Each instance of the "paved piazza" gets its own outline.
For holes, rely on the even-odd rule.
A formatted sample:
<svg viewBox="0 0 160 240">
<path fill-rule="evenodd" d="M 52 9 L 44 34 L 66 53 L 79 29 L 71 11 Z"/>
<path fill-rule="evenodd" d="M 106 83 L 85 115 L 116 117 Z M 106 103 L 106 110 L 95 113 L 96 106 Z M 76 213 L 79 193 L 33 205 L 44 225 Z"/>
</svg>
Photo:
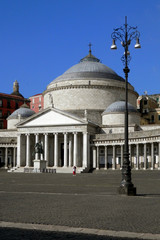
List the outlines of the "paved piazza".
<svg viewBox="0 0 160 240">
<path fill-rule="evenodd" d="M 100 239 L 104 240 L 119 239 L 160 239 L 160 171 L 132 171 L 133 184 L 137 187 L 137 196 L 133 197 L 121 196 L 117 194 L 117 188 L 121 180 L 121 172 L 118 170 L 89 174 L 79 174 L 75 176 L 71 174 L 35 174 L 7 173 L 4 171 L 0 171 L 0 233 L 1 239 L 40 239 Z"/>
</svg>

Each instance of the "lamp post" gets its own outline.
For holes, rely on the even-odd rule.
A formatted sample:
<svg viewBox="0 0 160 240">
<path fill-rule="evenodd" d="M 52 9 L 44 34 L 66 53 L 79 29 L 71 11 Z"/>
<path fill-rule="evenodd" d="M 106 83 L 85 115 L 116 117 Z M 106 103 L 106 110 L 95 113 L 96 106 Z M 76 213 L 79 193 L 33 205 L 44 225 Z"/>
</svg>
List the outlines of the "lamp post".
<svg viewBox="0 0 160 240">
<path fill-rule="evenodd" d="M 113 50 L 117 49 L 116 42 L 116 40 L 120 40 L 121 44 L 124 49 L 124 54 L 121 59 L 124 65 L 125 66 L 123 70 L 125 74 L 125 112 L 124 133 L 124 148 L 122 172 L 122 180 L 119 188 L 118 189 L 119 194 L 132 195 L 132 196 L 136 195 L 136 189 L 133 184 L 131 180 L 131 169 L 129 157 L 128 138 L 128 74 L 130 70 L 128 67 L 129 62 L 131 59 L 129 51 L 129 44 L 130 46 L 132 40 L 135 39 L 136 41 L 135 48 L 141 48 L 141 46 L 139 42 L 139 38 L 140 34 L 137 30 L 137 27 L 134 27 L 128 26 L 127 21 L 127 17 L 125 17 L 125 23 L 122 27 L 114 29 L 114 31 L 111 36 L 113 40 L 111 48 Z"/>
</svg>

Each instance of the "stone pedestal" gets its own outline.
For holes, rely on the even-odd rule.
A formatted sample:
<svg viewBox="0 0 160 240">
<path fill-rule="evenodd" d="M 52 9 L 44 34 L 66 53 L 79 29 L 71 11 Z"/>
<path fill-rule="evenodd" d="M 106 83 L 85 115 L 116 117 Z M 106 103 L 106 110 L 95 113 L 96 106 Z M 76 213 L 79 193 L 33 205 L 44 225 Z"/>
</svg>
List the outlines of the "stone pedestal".
<svg viewBox="0 0 160 240">
<path fill-rule="evenodd" d="M 33 160 L 34 164 L 34 171 L 37 172 L 43 172 L 46 168 L 46 160 Z"/>
</svg>

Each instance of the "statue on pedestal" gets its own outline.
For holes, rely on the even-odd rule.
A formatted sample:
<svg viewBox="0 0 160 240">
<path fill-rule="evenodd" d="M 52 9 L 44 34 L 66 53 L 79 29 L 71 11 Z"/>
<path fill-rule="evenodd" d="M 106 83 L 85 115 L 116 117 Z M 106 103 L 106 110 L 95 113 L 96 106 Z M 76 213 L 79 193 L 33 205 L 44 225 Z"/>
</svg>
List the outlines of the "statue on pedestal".
<svg viewBox="0 0 160 240">
<path fill-rule="evenodd" d="M 43 150 L 41 141 L 40 141 L 36 143 L 34 147 L 34 150 L 33 155 L 36 154 L 38 154 L 38 159 L 41 159 L 41 154 L 45 153 L 44 152 Z"/>
<path fill-rule="evenodd" d="M 51 107 L 54 108 L 53 97 L 53 95 L 49 94 L 49 102 Z"/>
</svg>

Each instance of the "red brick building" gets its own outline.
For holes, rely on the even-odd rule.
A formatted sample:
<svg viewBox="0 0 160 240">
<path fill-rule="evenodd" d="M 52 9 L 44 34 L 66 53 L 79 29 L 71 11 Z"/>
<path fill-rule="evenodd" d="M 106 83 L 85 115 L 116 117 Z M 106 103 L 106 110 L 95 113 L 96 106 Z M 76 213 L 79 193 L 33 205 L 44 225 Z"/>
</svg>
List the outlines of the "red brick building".
<svg viewBox="0 0 160 240">
<path fill-rule="evenodd" d="M 24 102 L 28 104 L 26 105 L 29 105 L 29 99 L 25 99 L 19 92 L 19 85 L 17 81 L 18 80 L 16 80 L 13 85 L 13 92 L 10 94 L 0 93 L 0 129 L 6 129 L 7 127 L 7 120 L 8 116 L 21 106 Z"/>
<path fill-rule="evenodd" d="M 33 96 L 29 97 L 30 101 L 30 109 L 36 112 L 37 113 L 41 110 L 43 109 L 44 105 L 44 99 L 42 94 L 40 93 L 41 94 L 37 94 Z"/>
</svg>

